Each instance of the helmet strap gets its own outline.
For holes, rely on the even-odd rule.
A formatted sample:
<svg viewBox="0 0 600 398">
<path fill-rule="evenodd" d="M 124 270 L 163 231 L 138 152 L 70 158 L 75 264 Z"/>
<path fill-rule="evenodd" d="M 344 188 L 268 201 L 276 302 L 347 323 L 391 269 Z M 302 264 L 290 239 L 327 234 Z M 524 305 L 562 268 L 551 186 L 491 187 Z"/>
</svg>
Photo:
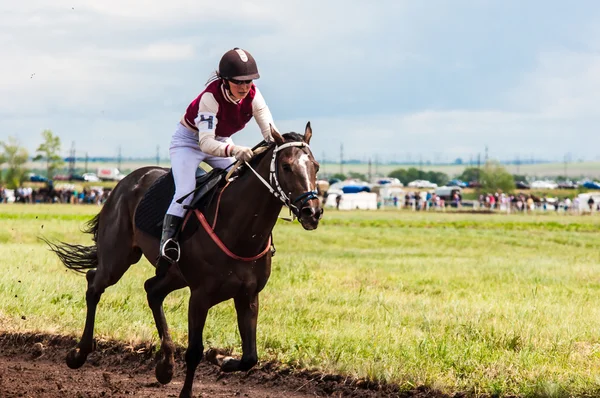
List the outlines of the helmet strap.
<svg viewBox="0 0 600 398">
<path fill-rule="evenodd" d="M 227 78 L 222 78 L 223 82 L 223 84 L 228 95 L 231 99 L 232 101 L 236 103 L 240 101 L 233 95 L 233 94 L 230 88 L 230 84 Z"/>
</svg>

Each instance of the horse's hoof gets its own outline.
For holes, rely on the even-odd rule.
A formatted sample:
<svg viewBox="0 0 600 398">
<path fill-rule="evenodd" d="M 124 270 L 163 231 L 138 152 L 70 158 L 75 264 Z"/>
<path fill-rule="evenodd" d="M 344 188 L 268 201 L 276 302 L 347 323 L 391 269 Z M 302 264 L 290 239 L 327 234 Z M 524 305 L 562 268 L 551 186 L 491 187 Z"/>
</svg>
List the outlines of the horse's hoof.
<svg viewBox="0 0 600 398">
<path fill-rule="evenodd" d="M 192 396 L 191 391 L 183 390 L 180 393 L 179 398 L 192 398 Z"/>
<path fill-rule="evenodd" d="M 240 365 L 241 361 L 233 358 L 232 357 L 228 357 L 223 359 L 221 366 L 221 371 L 226 372 L 234 372 L 240 370 Z"/>
<path fill-rule="evenodd" d="M 155 368 L 155 374 L 157 381 L 161 384 L 165 385 L 171 382 L 173 375 L 173 369 L 174 365 L 172 362 L 164 361 L 159 361 Z"/>
<path fill-rule="evenodd" d="M 80 349 L 81 348 L 75 348 L 68 352 L 66 359 L 66 362 L 69 368 L 73 369 L 77 369 L 81 367 L 86 361 L 87 358 L 87 354 L 83 355 Z"/>
</svg>

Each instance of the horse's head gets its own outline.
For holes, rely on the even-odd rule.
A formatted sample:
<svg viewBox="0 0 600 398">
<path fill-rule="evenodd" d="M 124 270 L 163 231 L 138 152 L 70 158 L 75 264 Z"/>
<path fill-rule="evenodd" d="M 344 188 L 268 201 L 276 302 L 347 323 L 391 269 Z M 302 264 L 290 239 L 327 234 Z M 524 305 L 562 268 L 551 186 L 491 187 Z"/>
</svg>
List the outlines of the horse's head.
<svg viewBox="0 0 600 398">
<path fill-rule="evenodd" d="M 289 133 L 282 136 L 271 127 L 271 134 L 276 145 L 271 168 L 271 183 L 287 201 L 290 208 L 298 218 L 302 226 L 307 230 L 316 229 L 323 212 L 317 194 L 316 187 L 317 173 L 319 169 L 319 165 L 308 146 L 313 133 L 309 121 L 306 126 L 304 136 L 294 133 Z"/>
</svg>

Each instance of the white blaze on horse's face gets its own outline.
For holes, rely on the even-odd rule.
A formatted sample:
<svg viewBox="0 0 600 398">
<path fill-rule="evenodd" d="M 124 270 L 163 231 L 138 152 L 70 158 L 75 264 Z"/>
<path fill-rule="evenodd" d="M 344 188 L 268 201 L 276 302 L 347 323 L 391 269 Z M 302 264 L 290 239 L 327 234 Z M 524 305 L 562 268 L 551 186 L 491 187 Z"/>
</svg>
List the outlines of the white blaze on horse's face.
<svg viewBox="0 0 600 398">
<path fill-rule="evenodd" d="M 308 154 L 302 154 L 298 160 L 301 172 L 304 176 L 306 180 L 306 187 L 310 190 L 314 190 L 315 187 L 311 185 L 311 183 L 308 171 L 308 163 L 311 162 L 310 158 Z"/>
</svg>

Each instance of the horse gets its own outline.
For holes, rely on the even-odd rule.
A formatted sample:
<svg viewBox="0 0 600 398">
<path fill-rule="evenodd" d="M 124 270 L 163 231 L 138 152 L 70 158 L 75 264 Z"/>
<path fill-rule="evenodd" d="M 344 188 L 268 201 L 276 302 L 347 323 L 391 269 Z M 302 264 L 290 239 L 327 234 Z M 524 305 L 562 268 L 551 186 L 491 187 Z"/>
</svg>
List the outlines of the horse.
<svg viewBox="0 0 600 398">
<path fill-rule="evenodd" d="M 242 355 L 240 359 L 219 356 L 217 363 L 224 372 L 247 371 L 257 364 L 256 331 L 259 306 L 259 294 L 268 281 L 271 271 L 271 235 L 283 206 L 287 206 L 305 230 L 317 229 L 323 211 L 316 193 L 316 177 L 319 166 L 309 147 L 313 129 L 308 121 L 303 136 L 293 132 L 281 135 L 271 127 L 273 142 L 266 144 L 264 152 L 256 155 L 237 170 L 234 177 L 225 179 L 216 188 L 218 200 L 210 200 L 201 213 L 198 209 L 188 211 L 180 236 L 180 258 L 163 273 L 158 273 L 144 282 L 148 303 L 154 318 L 161 344 L 156 356 L 155 376 L 160 383 L 168 384 L 173 376 L 175 346 L 170 335 L 163 309 L 163 301 L 169 293 L 187 286 L 191 291 L 188 315 L 188 346 L 185 353 L 186 373 L 180 397 L 191 397 L 194 374 L 204 354 L 203 331 L 208 311 L 212 306 L 230 299 L 234 301 L 242 344 Z M 118 183 L 100 211 L 88 224 L 84 231 L 93 235 L 93 246 L 46 242 L 67 268 L 86 273 L 87 285 L 86 298 L 87 312 L 84 330 L 80 342 L 66 355 L 67 366 L 73 369 L 81 367 L 94 347 L 93 332 L 97 305 L 105 289 L 118 282 L 130 266 L 138 262 L 143 254 L 156 268 L 159 255 L 159 238 L 141 230 L 135 222 L 135 214 L 144 195 L 158 179 L 169 171 L 155 165 L 135 170 Z"/>
</svg>

